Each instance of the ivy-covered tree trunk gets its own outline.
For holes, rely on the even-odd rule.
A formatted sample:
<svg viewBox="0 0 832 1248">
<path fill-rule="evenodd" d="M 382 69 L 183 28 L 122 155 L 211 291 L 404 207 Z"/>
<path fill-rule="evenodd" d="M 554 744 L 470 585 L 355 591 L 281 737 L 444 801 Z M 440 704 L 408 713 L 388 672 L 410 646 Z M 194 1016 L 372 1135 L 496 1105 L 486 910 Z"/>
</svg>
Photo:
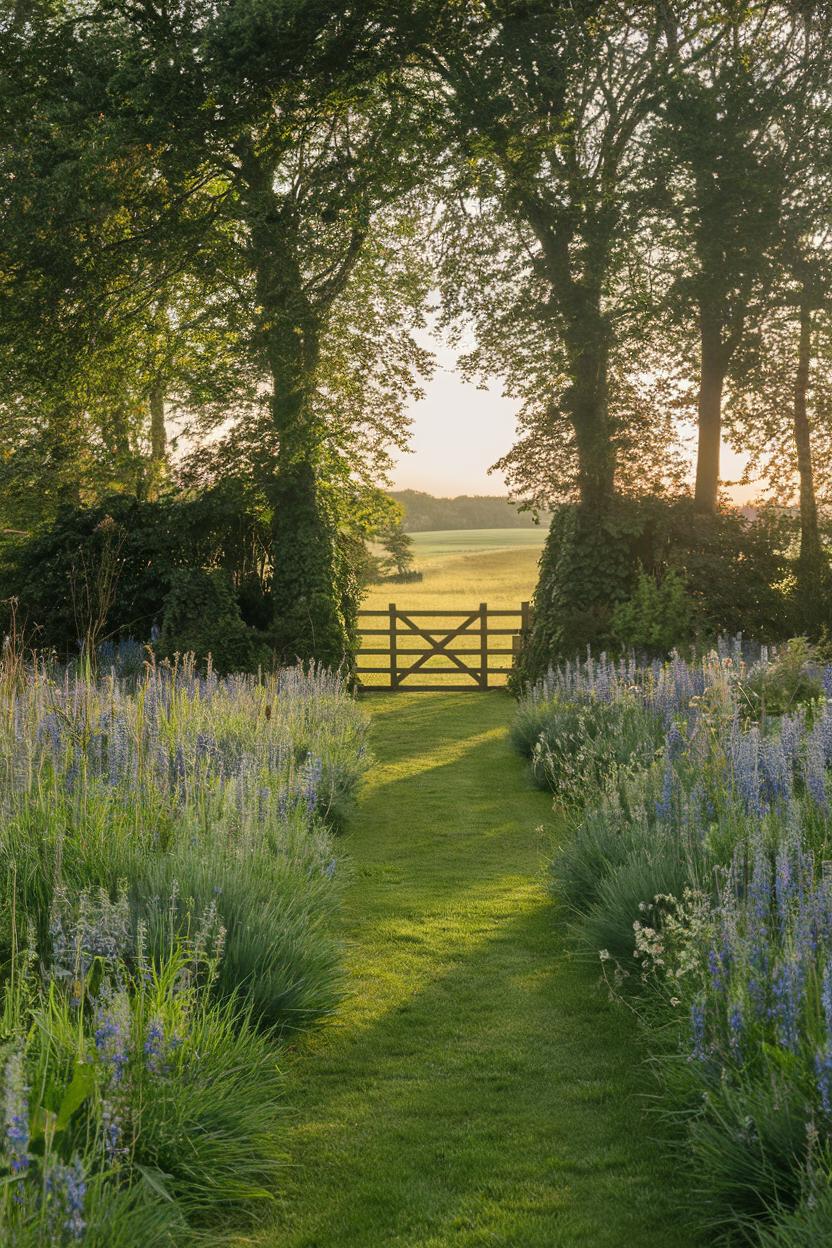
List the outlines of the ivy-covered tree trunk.
<svg viewBox="0 0 832 1248">
<path fill-rule="evenodd" d="M 573 382 L 566 397 L 578 452 L 577 503 L 560 508 L 553 517 L 534 596 L 534 621 L 512 683 L 518 686 L 538 680 L 552 664 L 575 655 L 587 645 L 606 645 L 613 606 L 627 593 L 635 569 L 626 523 L 622 523 L 622 506 L 615 493 L 615 451 L 609 417 L 608 370 L 610 332 L 600 307 L 600 293 L 588 297 L 585 287 L 575 282 L 570 293 L 572 314 L 565 335 Z"/>
<path fill-rule="evenodd" d="M 351 602 L 346 591 L 346 573 L 338 546 L 336 519 L 327 507 L 321 480 L 324 432 L 314 410 L 314 392 L 319 354 L 320 324 L 305 296 L 298 270 L 285 246 L 262 247 L 257 268 L 259 302 L 263 310 L 262 334 L 272 379 L 271 414 L 278 442 L 274 476 L 269 492 L 273 510 L 272 564 L 273 642 L 279 662 L 313 659 L 333 667 L 351 663 L 355 644 Z"/>
<path fill-rule="evenodd" d="M 561 315 L 552 331 L 563 336 L 572 380 L 564 399 L 574 434 L 577 457 L 577 503 L 560 508 L 553 517 L 534 596 L 534 623 L 525 643 L 512 683 L 518 687 L 539 679 L 553 663 L 572 656 L 588 644 L 605 644 L 609 620 L 616 602 L 625 595 L 634 570 L 628 542 L 622 539 L 618 502 L 615 492 L 615 450 L 609 416 L 608 376 L 611 328 L 602 310 L 602 276 L 606 270 L 611 231 L 603 225 L 596 232 L 592 272 L 572 273 L 569 247 L 564 244 L 563 232 L 554 227 L 537 231 L 544 245 L 553 298 Z"/>
<path fill-rule="evenodd" d="M 589 510 L 605 510 L 613 498 L 615 463 L 610 433 L 608 405 L 608 348 L 607 337 L 599 315 L 597 325 L 570 334 L 573 380 L 569 396 L 570 412 L 578 454 L 578 487 L 581 504 Z"/>
</svg>

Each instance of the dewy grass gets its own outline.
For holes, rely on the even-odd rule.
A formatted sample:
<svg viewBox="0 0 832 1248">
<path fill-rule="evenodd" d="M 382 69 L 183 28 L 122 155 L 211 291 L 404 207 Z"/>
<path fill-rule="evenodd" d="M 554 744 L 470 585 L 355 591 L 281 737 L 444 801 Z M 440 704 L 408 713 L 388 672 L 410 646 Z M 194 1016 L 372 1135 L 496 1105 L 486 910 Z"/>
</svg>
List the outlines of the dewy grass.
<svg viewBox="0 0 832 1248">
<path fill-rule="evenodd" d="M 657 1126 L 643 1113 L 651 1079 L 631 1050 L 629 1020 L 613 1015 L 596 989 L 596 975 L 568 955 L 561 923 L 549 909 L 543 863 L 549 848 L 551 803 L 533 784 L 507 739 L 513 705 L 505 694 L 372 695 L 365 700 L 373 718 L 372 748 L 377 758 L 347 840 L 352 867 L 343 908 L 351 989 L 334 1022 L 300 1045 L 288 1078 L 287 1096 L 296 1113 L 288 1144 L 294 1164 L 276 1225 L 252 1241 L 260 1248 L 475 1248 L 488 1244 L 525 1248 L 685 1248 L 693 1243 L 680 1212 L 682 1196 Z"/>
</svg>

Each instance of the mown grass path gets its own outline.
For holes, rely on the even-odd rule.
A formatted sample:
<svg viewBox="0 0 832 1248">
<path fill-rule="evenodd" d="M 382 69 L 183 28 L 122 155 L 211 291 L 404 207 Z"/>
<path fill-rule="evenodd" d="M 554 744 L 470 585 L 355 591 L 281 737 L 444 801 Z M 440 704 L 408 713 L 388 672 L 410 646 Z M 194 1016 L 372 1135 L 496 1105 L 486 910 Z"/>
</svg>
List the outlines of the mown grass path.
<svg viewBox="0 0 832 1248">
<path fill-rule="evenodd" d="M 293 1055 L 288 1070 L 291 1162 L 276 1223 L 257 1242 L 270 1248 L 433 1248 L 505 1245 L 520 1248 L 652 1248 L 690 1244 L 680 1212 L 679 1181 L 646 1116 L 641 1094 L 648 1082 L 634 1048 L 632 1020 L 612 1009 L 596 986 L 597 972 L 568 958 L 557 919 L 544 891 L 542 867 L 546 843 L 539 826 L 552 815 L 548 797 L 532 788 L 506 737 L 513 705 L 504 694 L 377 695 L 367 701 L 374 719 L 373 746 L 377 759 L 348 838 L 353 865 L 344 911 L 350 993 L 337 1019 Z"/>
</svg>

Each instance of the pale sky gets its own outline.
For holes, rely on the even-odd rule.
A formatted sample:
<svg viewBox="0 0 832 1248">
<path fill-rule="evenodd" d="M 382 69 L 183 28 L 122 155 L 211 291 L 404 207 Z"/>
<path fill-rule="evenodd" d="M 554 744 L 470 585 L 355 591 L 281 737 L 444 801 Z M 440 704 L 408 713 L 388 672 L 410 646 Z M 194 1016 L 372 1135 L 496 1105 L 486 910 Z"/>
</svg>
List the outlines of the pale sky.
<svg viewBox="0 0 832 1248">
<path fill-rule="evenodd" d="M 393 474 L 393 488 L 421 490 L 442 497 L 464 494 L 505 494 L 505 479 L 498 473 L 488 474 L 488 468 L 511 447 L 515 435 L 517 402 L 503 397 L 500 382 L 496 379 L 485 391 L 465 382 L 456 370 L 454 352 L 434 341 L 430 344 L 437 354 L 438 366 L 432 379 L 425 384 L 425 398 L 411 405 L 412 426 L 411 453 L 398 455 Z M 742 474 L 742 458 L 723 446 L 722 477 L 727 481 Z M 737 502 L 746 502 L 757 494 L 756 486 L 747 486 L 730 491 Z"/>
<path fill-rule="evenodd" d="M 516 402 L 502 397 L 500 382 L 496 381 L 485 391 L 465 382 L 454 368 L 454 353 L 446 349 L 435 347 L 439 364 L 432 379 L 425 384 L 426 398 L 411 405 L 410 411 L 413 421 L 411 436 L 412 453 L 400 455 L 393 474 L 393 487 L 397 489 L 413 488 L 442 497 L 464 494 L 505 494 L 505 479 L 498 473 L 488 474 L 488 468 L 510 448 L 514 439 Z"/>
</svg>

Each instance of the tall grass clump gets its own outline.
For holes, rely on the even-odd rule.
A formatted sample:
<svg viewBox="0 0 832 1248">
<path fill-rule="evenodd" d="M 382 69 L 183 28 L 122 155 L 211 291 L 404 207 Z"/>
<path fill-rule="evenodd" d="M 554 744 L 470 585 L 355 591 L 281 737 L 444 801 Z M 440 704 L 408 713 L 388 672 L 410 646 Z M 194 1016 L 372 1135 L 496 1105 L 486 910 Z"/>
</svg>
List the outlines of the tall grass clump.
<svg viewBox="0 0 832 1248">
<path fill-rule="evenodd" d="M 277 1041 L 331 1011 L 338 998 L 339 958 L 332 919 L 337 900 L 339 855 L 334 834 L 342 824 L 366 764 L 365 720 L 336 675 L 298 668 L 263 677 L 198 674 L 192 664 L 145 665 L 142 674 L 60 669 L 7 652 L 0 674 L 0 940 L 3 1014 L 0 1049 L 5 1115 L 0 1157 L 0 1242 L 18 1244 L 179 1245 L 251 1214 L 278 1187 L 283 1110 Z"/>
<path fill-rule="evenodd" d="M 520 707 L 520 737 L 533 760 L 540 742 L 529 745 L 530 723 L 539 725 L 553 760 L 573 750 L 565 784 L 558 772 L 546 777 L 568 815 L 569 831 L 553 862 L 553 892 L 572 915 L 576 944 L 601 963 L 603 978 L 614 997 L 625 997 L 640 1016 L 658 1062 L 666 1107 L 685 1121 L 696 1179 L 692 1185 L 699 1214 L 717 1242 L 766 1246 L 832 1243 L 832 672 L 800 641 L 749 665 L 736 653 L 714 653 L 691 665 L 679 658 L 642 668 L 590 660 L 553 673 Z M 585 708 L 618 707 L 622 716 L 637 713 L 651 719 L 657 747 L 620 754 L 602 777 L 596 759 L 614 754 L 614 745 L 575 749 L 572 728 Z"/>
</svg>

